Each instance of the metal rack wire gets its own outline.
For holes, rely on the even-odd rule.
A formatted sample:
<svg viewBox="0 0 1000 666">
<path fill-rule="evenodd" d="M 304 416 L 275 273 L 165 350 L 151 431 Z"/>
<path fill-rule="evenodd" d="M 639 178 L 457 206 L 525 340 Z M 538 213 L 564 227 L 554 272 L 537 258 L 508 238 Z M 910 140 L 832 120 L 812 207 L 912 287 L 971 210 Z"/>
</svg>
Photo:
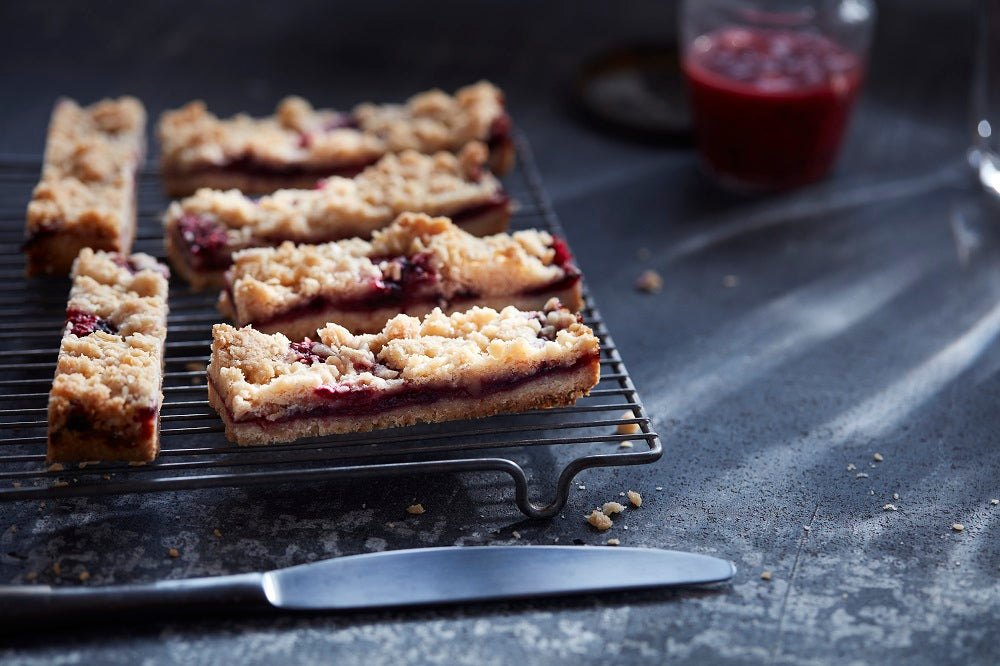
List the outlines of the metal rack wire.
<svg viewBox="0 0 1000 666">
<path fill-rule="evenodd" d="M 204 380 L 213 324 L 221 319 L 214 306 L 215 295 L 191 293 L 179 279 L 172 280 L 161 430 L 161 454 L 155 462 L 140 467 L 117 462 L 49 468 L 45 461 L 47 402 L 63 320 L 68 284 L 65 279 L 28 279 L 23 276 L 24 262 L 21 247 L 25 206 L 41 165 L 38 156 L 0 156 L 0 280 L 7 287 L 0 291 L 0 315 L 7 323 L 0 327 L 0 500 L 42 499 L 295 482 L 316 482 L 351 477 L 436 473 L 499 472 L 512 477 L 517 507 L 530 518 L 551 517 L 565 506 L 573 478 L 584 469 L 652 463 L 663 455 L 660 440 L 652 429 L 626 369 L 586 288 L 584 318 L 602 341 L 601 381 L 589 396 L 571 407 L 343 436 L 326 437 L 267 447 L 236 447 L 225 439 L 221 422 L 208 403 Z M 505 180 L 505 187 L 519 204 L 512 220 L 512 228 L 544 228 L 559 236 L 564 235 L 540 180 L 529 145 L 518 136 L 518 167 Z M 155 170 L 144 171 L 139 188 L 139 230 L 135 250 L 163 257 L 160 216 L 166 205 Z M 560 468 L 551 500 L 541 504 L 530 499 L 528 469 L 539 466 L 539 455 L 548 455 L 542 466 Z M 618 425 L 638 424 L 638 434 L 619 434 Z M 618 446 L 624 439 L 635 443 L 632 449 Z M 627 409 L 635 418 L 622 418 Z"/>
</svg>

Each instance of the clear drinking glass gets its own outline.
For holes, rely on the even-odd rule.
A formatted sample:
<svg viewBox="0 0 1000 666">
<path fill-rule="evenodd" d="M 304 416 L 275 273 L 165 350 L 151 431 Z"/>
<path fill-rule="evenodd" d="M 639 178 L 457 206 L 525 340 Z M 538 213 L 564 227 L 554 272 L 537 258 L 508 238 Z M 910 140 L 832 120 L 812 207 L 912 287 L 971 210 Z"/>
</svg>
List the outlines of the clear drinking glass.
<svg viewBox="0 0 1000 666">
<path fill-rule="evenodd" d="M 978 28 L 973 79 L 972 109 L 973 113 L 973 136 L 969 156 L 970 163 L 976 171 L 983 188 L 992 195 L 1000 198 L 1000 0 L 979 0 L 977 22 Z"/>
<path fill-rule="evenodd" d="M 689 89 L 699 151 L 706 166 L 726 183 L 757 188 L 786 188 L 817 180 L 828 172 L 836 157 L 852 106 L 864 80 L 866 58 L 874 22 L 874 8 L 870 0 L 683 0 L 680 15 L 682 65 Z"/>
</svg>

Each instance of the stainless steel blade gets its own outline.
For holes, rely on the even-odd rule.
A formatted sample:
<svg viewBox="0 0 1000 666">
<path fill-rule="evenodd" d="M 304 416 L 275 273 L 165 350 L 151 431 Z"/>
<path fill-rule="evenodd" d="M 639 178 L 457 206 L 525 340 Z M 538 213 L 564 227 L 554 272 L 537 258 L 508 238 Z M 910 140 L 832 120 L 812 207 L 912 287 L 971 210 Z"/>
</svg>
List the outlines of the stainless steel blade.
<svg viewBox="0 0 1000 666">
<path fill-rule="evenodd" d="M 493 547 L 449 547 L 391 551 L 337 558 L 264 573 L 263 585 L 268 599 L 274 606 L 286 609 L 350 609 L 536 597 L 593 592 L 713 583 L 727 580 L 735 574 L 732 562 L 704 555 L 655 549 L 563 546 L 497 546 Z"/>
</svg>

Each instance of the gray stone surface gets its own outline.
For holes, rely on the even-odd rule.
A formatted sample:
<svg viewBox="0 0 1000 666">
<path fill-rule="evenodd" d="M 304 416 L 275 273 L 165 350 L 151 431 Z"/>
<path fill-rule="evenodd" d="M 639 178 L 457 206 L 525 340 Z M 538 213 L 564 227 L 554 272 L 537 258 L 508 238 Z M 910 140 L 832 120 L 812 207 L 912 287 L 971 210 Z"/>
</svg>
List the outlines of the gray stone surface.
<svg viewBox="0 0 1000 666">
<path fill-rule="evenodd" d="M 645 593 L 447 609 L 344 615 L 144 618 L 4 636 L 0 660 L 10 664 L 73 663 L 589 663 L 997 663 L 1000 619 L 1000 506 L 1000 450 L 996 426 L 1000 360 L 1000 235 L 996 218 L 976 200 L 963 167 L 971 27 L 969 4 L 885 2 L 869 81 L 836 174 L 821 184 L 783 195 L 740 197 L 720 191 L 698 171 L 693 153 L 618 141 L 577 122 L 564 105 L 561 88 L 582 56 L 623 40 L 670 36 L 673 10 L 650 3 L 625 3 L 612 17 L 590 4 L 459 8 L 439 4 L 281 9 L 215 2 L 196 12 L 186 3 L 157 3 L 114 10 L 46 3 L 2 8 L 1 152 L 37 152 L 52 98 L 133 91 L 155 111 L 200 95 L 222 110 L 266 110 L 287 91 L 337 105 L 488 76 L 507 88 L 513 113 L 535 148 L 544 178 L 585 274 L 668 450 L 659 463 L 643 468 L 589 471 L 581 476 L 562 517 L 538 523 L 521 520 L 500 477 L 441 477 L 208 491 L 0 506 L 0 581 L 19 583 L 30 570 L 52 583 L 51 563 L 60 562 L 64 586 L 85 568 L 95 584 L 263 570 L 338 555 L 423 545 L 574 542 L 599 545 L 612 534 L 628 545 L 676 548 L 730 557 L 740 569 L 734 583 L 711 590 Z M 603 536 L 589 530 L 581 515 L 627 488 L 641 491 L 646 501 Z M 665 289 L 655 297 L 634 292 L 632 282 L 645 267 L 664 275 Z M 403 513 L 413 500 L 428 511 L 418 518 Z"/>
</svg>

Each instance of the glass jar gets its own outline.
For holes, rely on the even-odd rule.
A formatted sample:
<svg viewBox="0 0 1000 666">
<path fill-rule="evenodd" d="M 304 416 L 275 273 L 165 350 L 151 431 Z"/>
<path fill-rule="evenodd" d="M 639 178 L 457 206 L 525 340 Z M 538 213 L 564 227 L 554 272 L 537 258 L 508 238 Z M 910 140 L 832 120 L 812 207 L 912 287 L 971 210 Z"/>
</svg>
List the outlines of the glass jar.
<svg viewBox="0 0 1000 666">
<path fill-rule="evenodd" d="M 699 152 L 708 169 L 731 185 L 754 188 L 788 188 L 817 180 L 826 175 L 834 163 L 854 101 L 865 77 L 865 63 L 874 21 L 874 8 L 869 0 L 685 0 L 681 6 L 681 59 L 690 95 Z"/>
</svg>

